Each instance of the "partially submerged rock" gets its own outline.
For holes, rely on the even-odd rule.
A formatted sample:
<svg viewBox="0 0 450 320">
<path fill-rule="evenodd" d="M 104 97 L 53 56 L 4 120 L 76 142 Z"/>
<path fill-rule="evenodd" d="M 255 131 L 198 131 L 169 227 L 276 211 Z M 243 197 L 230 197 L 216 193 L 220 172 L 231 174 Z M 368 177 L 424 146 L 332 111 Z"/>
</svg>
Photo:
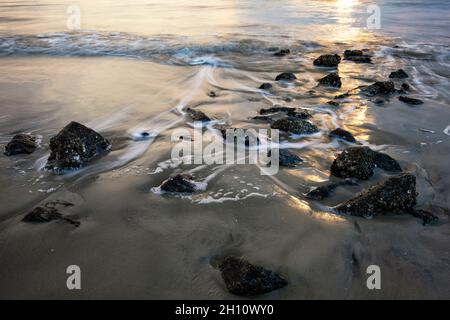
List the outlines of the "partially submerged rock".
<svg viewBox="0 0 450 320">
<path fill-rule="evenodd" d="M 296 110 L 297 109 L 292 107 L 278 106 L 273 106 L 275 107 L 268 108 L 264 108 L 259 111 L 259 112 L 261 115 L 277 113 L 278 112 L 292 112 Z"/>
<path fill-rule="evenodd" d="M 320 85 L 330 86 L 333 87 L 341 87 L 342 85 L 341 79 L 338 74 L 337 72 L 333 72 L 322 78 L 318 81 Z"/>
<path fill-rule="evenodd" d="M 275 79 L 275 81 L 293 81 L 297 79 L 295 75 L 292 73 L 280 73 Z"/>
<path fill-rule="evenodd" d="M 284 287 L 288 284 L 286 280 L 276 273 L 259 266 L 252 265 L 247 261 L 242 259 L 231 257 L 226 257 L 219 267 L 223 279 L 228 290 L 233 294 L 246 297 L 261 295 Z"/>
<path fill-rule="evenodd" d="M 402 79 L 407 78 L 409 77 L 407 73 L 402 69 L 401 69 L 394 71 L 390 73 L 389 78 L 396 79 Z"/>
<path fill-rule="evenodd" d="M 307 110 L 301 109 L 300 110 L 294 109 L 296 110 L 291 110 L 287 112 L 287 115 L 292 118 L 304 119 L 308 119 L 312 117 L 312 116 Z"/>
<path fill-rule="evenodd" d="M 5 147 L 4 152 L 5 156 L 11 156 L 21 154 L 31 154 L 36 150 L 37 146 L 36 138 L 30 135 L 26 134 L 16 134 L 12 139 Z"/>
<path fill-rule="evenodd" d="M 51 170 L 55 173 L 60 174 L 67 170 L 76 169 L 80 168 L 95 157 L 103 153 L 111 148 L 110 142 L 92 129 L 88 128 L 81 124 L 76 122 L 71 122 L 55 136 L 51 138 L 50 143 L 51 154 L 46 165 L 46 169 Z"/>
<path fill-rule="evenodd" d="M 183 175 L 179 174 L 175 176 L 170 178 L 163 182 L 161 186 L 161 190 L 170 193 L 194 193 L 196 190 L 195 185 L 192 181 L 190 177 Z"/>
<path fill-rule="evenodd" d="M 358 196 L 336 207 L 337 212 L 358 216 L 370 217 L 382 214 L 395 213 L 407 213 L 413 210 L 413 208 L 416 204 L 416 179 L 413 175 L 405 173 L 395 177 L 392 177 L 364 191 Z"/>
<path fill-rule="evenodd" d="M 313 124 L 308 121 L 303 119 L 287 117 L 287 118 L 280 119 L 271 124 L 271 129 L 278 129 L 289 133 L 298 134 L 311 134 L 319 132 L 319 129 Z"/>
<path fill-rule="evenodd" d="M 379 82 L 376 82 L 373 84 L 363 88 L 362 91 L 365 95 L 369 96 L 382 95 L 386 95 L 395 93 L 396 91 L 394 83 L 391 81 L 387 81 L 381 82 L 383 81 Z"/>
<path fill-rule="evenodd" d="M 330 196 L 334 190 L 340 186 L 351 185 L 357 185 L 356 181 L 352 179 L 346 179 L 344 180 L 339 182 L 333 183 L 328 183 L 324 185 L 317 187 L 313 189 L 304 196 L 309 199 L 319 201 L 324 199 Z"/>
<path fill-rule="evenodd" d="M 356 178 L 362 180 L 366 180 L 373 176 L 375 167 L 378 167 L 390 172 L 398 172 L 402 171 L 400 166 L 397 161 L 386 154 L 374 151 L 367 147 L 351 147 L 344 150 L 334 161 L 331 167 L 331 174 L 341 178 Z"/>
<path fill-rule="evenodd" d="M 198 110 L 195 110 L 189 107 L 185 109 L 186 112 L 193 121 L 207 122 L 212 120 L 203 112 Z"/>
<path fill-rule="evenodd" d="M 421 219 L 424 226 L 428 225 L 433 224 L 439 221 L 439 218 L 432 213 L 428 211 L 422 209 L 416 210 L 417 209 L 413 209 L 408 212 L 411 214 L 415 217 Z"/>
<path fill-rule="evenodd" d="M 22 221 L 29 223 L 47 223 L 53 221 L 59 220 L 63 220 L 75 226 L 76 227 L 80 227 L 80 222 L 65 217 L 60 213 L 56 207 L 59 205 L 70 206 L 74 205 L 72 203 L 64 202 L 50 202 L 45 204 L 45 206 L 36 207 L 32 211 L 25 215 Z"/>
<path fill-rule="evenodd" d="M 407 104 L 414 105 L 419 105 L 423 104 L 423 101 L 418 99 L 412 98 L 405 96 L 399 96 L 398 99 L 400 101 Z"/>
<path fill-rule="evenodd" d="M 290 54 L 290 50 L 288 49 L 282 49 L 278 51 L 273 54 L 275 56 L 282 57 L 287 55 Z"/>
<path fill-rule="evenodd" d="M 294 167 L 302 162 L 304 161 L 299 157 L 288 150 L 286 149 L 279 149 L 279 165 L 286 167 Z"/>
<path fill-rule="evenodd" d="M 307 110 L 303 109 L 299 109 L 291 107 L 280 106 L 276 106 L 270 108 L 262 109 L 258 112 L 262 115 L 280 113 L 284 113 L 290 117 L 295 118 L 304 119 L 308 119 L 312 117 L 312 116 Z"/>
<path fill-rule="evenodd" d="M 361 50 L 345 50 L 344 55 L 344 60 L 349 60 L 358 63 L 371 63 L 371 56 L 369 55 L 363 54 L 365 53 Z"/>
<path fill-rule="evenodd" d="M 271 83 L 264 83 L 260 85 L 259 89 L 264 90 L 269 90 L 273 87 Z"/>
<path fill-rule="evenodd" d="M 329 133 L 329 137 L 334 138 L 338 138 L 352 143 L 356 143 L 356 140 L 351 133 L 341 128 L 337 128 Z"/>
<path fill-rule="evenodd" d="M 216 98 L 217 97 L 217 93 L 214 91 L 209 91 L 207 94 L 208 96 L 212 98 Z"/>
<path fill-rule="evenodd" d="M 328 55 L 322 55 L 316 59 L 315 59 L 313 63 L 315 66 L 328 67 L 337 67 L 341 60 L 341 58 L 338 54 L 330 55 L 326 54 Z"/>
<path fill-rule="evenodd" d="M 339 102 L 334 101 L 330 100 L 331 101 L 327 101 L 326 104 L 337 107 L 338 106 L 340 105 Z"/>
</svg>

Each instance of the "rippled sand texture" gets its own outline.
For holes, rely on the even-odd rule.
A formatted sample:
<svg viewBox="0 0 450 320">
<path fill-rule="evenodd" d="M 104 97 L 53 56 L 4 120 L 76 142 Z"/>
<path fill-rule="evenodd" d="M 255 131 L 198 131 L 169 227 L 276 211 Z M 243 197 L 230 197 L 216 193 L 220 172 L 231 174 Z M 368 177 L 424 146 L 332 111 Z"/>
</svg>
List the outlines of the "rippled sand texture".
<svg viewBox="0 0 450 320">
<path fill-rule="evenodd" d="M 360 298 L 450 298 L 450 260 L 448 219 L 450 177 L 449 36 L 447 25 L 450 7 L 447 1 L 378 1 L 383 13 L 381 30 L 365 30 L 367 2 L 354 0 L 322 1 L 154 1 L 81 1 L 82 31 L 70 32 L 66 27 L 68 1 L 11 1 L 0 4 L 0 148 L 19 132 L 31 133 L 40 139 L 40 147 L 32 155 L 0 158 L 0 298 L 56 298 L 233 299 L 211 261 L 219 255 L 235 254 L 278 272 L 290 282 L 286 288 L 262 297 L 271 299 Z M 170 160 L 172 130 L 179 128 L 192 129 L 192 122 L 183 112 L 184 106 L 199 109 L 220 122 L 243 128 L 268 128 L 267 123 L 251 120 L 262 109 L 278 105 L 307 108 L 321 132 L 317 135 L 286 138 L 280 143 L 305 160 L 297 169 L 282 168 L 276 176 L 262 176 L 257 165 L 185 165 Z M 404 170 L 417 175 L 420 206 L 428 207 L 441 219 L 438 225 L 425 227 L 411 216 L 385 216 L 370 220 L 333 214 L 331 208 L 390 175 L 378 169 L 373 178 L 356 186 L 340 187 L 332 197 L 319 203 L 305 199 L 304 194 L 329 179 L 329 168 L 336 154 L 349 145 L 329 138 L 328 133 L 339 126 L 351 132 L 360 144 L 385 152 L 399 161 Z M 42 170 L 49 153 L 49 139 L 73 119 L 98 131 L 114 144 L 111 152 L 82 169 L 59 177 Z M 407 106 L 393 97 L 380 106 L 369 98 L 354 94 L 337 107 L 326 104 L 332 98 L 353 88 L 386 79 L 391 71 L 403 68 L 410 76 L 411 95 L 424 101 L 420 106 Z M 343 53 L 345 49 L 369 49 L 374 64 L 359 64 L 344 60 L 338 67 L 343 84 L 341 89 L 318 87 L 316 82 L 331 70 L 314 67 L 312 61 L 323 53 Z M 36 206 L 52 200 L 64 200 L 75 204 L 63 213 L 82 222 L 78 229 L 61 221 L 38 225 L 21 223 L 22 216 Z M 189 197 L 163 197 L 154 189 L 175 172 L 192 174 L 205 188 Z M 82 291 L 67 291 L 65 267 L 75 264 L 82 268 Z M 372 292 L 366 288 L 366 268 L 375 263 L 382 270 L 382 290 Z M 279 72 L 294 72 L 298 80 L 292 84 L 273 82 Z M 273 57 L 273 48 L 290 48 L 291 54 L 285 57 Z M 257 89 L 265 81 L 275 85 L 271 93 Z M 137 139 L 143 131 L 150 133 L 150 139 Z"/>
</svg>

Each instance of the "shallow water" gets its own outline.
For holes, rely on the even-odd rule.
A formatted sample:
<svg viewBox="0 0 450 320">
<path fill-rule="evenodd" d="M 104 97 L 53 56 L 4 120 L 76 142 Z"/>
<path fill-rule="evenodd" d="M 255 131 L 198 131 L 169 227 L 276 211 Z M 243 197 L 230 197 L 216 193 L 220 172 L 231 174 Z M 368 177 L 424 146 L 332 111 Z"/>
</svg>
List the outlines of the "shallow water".
<svg viewBox="0 0 450 320">
<path fill-rule="evenodd" d="M 40 148 L 30 156 L 0 157 L 0 298 L 237 298 L 228 293 L 211 261 L 214 257 L 230 253 L 239 255 L 277 271 L 289 280 L 290 286 L 263 298 L 291 299 L 334 298 L 450 298 L 448 210 L 450 201 L 449 185 L 450 63 L 448 22 L 450 10 L 448 1 L 377 1 L 381 9 L 381 30 L 365 29 L 368 1 L 259 1 L 255 0 L 235 1 L 80 1 L 82 31 L 68 31 L 66 26 L 68 1 L 9 1 L 0 3 L 0 148 L 19 132 L 29 132 L 41 138 Z M 322 134 L 285 139 L 281 143 L 306 161 L 294 169 L 282 168 L 276 176 L 263 176 L 255 165 L 184 165 L 170 160 L 172 130 L 193 127 L 180 110 L 186 106 L 198 108 L 218 120 L 243 128 L 268 128 L 267 124 L 250 120 L 259 110 L 276 104 L 308 108 Z M 389 175 L 382 171 L 358 186 L 339 188 L 335 194 L 321 204 L 307 200 L 302 194 L 329 179 L 329 168 L 336 154 L 348 145 L 328 138 L 327 133 L 339 126 L 351 131 L 360 143 L 390 154 L 418 178 L 419 205 L 430 208 L 441 218 L 437 226 L 423 227 L 418 220 L 408 216 L 384 217 L 368 220 L 335 215 L 330 208 Z M 59 177 L 41 170 L 49 153 L 49 138 L 72 120 L 89 125 L 114 143 L 111 152 L 81 170 Z M 411 75 L 412 96 L 424 100 L 424 105 L 413 107 L 401 103 L 394 97 L 381 106 L 356 94 L 335 107 L 325 104 L 337 94 L 383 79 L 400 67 Z M 344 84 L 340 90 L 317 87 L 317 80 L 330 71 L 312 66 L 313 59 L 323 53 L 340 53 L 349 48 L 366 49 L 374 56 L 372 65 L 343 61 L 338 68 Z M 32 226 L 19 221 L 30 209 L 51 199 L 66 200 L 76 204 L 63 212 L 82 221 L 79 229 L 63 222 Z M 191 197 L 167 197 L 153 191 L 174 172 L 191 172 L 196 180 L 208 185 Z M 276 85 L 271 95 L 257 89 L 262 82 L 271 82 L 279 72 L 294 71 L 298 79 L 294 85 Z M 73 264 L 82 267 L 82 291 L 67 291 L 65 268 Z M 365 269 L 374 263 L 382 269 L 382 291 L 367 291 Z M 281 58 L 272 56 L 274 47 L 291 49 L 291 55 Z M 151 134 L 148 140 L 135 139 L 143 130 Z M 218 93 L 216 98 L 208 97 L 210 90 Z"/>
</svg>

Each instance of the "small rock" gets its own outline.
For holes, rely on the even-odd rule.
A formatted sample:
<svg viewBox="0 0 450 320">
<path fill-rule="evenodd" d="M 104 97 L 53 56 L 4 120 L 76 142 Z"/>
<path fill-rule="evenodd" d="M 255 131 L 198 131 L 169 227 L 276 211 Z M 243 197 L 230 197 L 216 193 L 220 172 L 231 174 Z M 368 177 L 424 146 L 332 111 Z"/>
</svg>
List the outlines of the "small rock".
<svg viewBox="0 0 450 320">
<path fill-rule="evenodd" d="M 264 90 L 269 90 L 273 87 L 271 83 L 263 83 L 259 88 L 259 89 Z"/>
<path fill-rule="evenodd" d="M 5 147 L 4 154 L 7 156 L 11 156 L 21 154 L 29 154 L 33 153 L 36 149 L 37 147 L 36 138 L 30 135 L 26 134 L 16 134 L 12 139 Z"/>
<path fill-rule="evenodd" d="M 351 147 L 344 150 L 334 161 L 331 167 L 331 174 L 341 178 L 356 178 L 362 180 L 367 180 L 374 175 L 374 167 L 378 167 L 387 171 L 393 172 L 397 172 L 401 171 L 401 168 L 397 161 L 389 156 L 389 155 L 374 151 L 367 147 Z"/>
<path fill-rule="evenodd" d="M 56 208 L 57 205 L 71 206 L 74 205 L 70 203 L 58 202 L 49 202 L 43 207 L 37 207 L 31 211 L 31 212 L 24 216 L 22 220 L 23 222 L 32 223 L 46 223 L 57 220 L 64 220 L 76 227 L 80 227 L 80 222 L 73 220 L 69 218 L 65 218 Z"/>
<path fill-rule="evenodd" d="M 315 59 L 313 63 L 315 66 L 328 67 L 335 67 L 340 63 L 341 59 L 342 58 L 338 55 L 336 54 L 332 55 L 322 55 L 316 59 Z"/>
<path fill-rule="evenodd" d="M 390 73 L 389 78 L 396 79 L 402 79 L 407 78 L 409 77 L 407 73 L 402 69 L 400 69 L 396 71 Z"/>
<path fill-rule="evenodd" d="M 147 132 L 142 132 L 141 135 L 143 137 L 148 137 L 151 135 Z"/>
<path fill-rule="evenodd" d="M 185 109 L 186 112 L 193 121 L 196 121 L 207 122 L 212 120 L 204 113 L 202 111 L 196 110 L 195 110 L 189 107 Z"/>
<path fill-rule="evenodd" d="M 233 294 L 246 297 L 260 295 L 283 288 L 288 284 L 286 280 L 276 273 L 272 271 L 267 270 L 262 267 L 253 265 L 245 260 L 232 257 L 227 257 L 219 266 L 223 279 L 228 290 Z"/>
<path fill-rule="evenodd" d="M 333 72 L 324 77 L 319 80 L 319 84 L 334 87 L 341 87 L 342 84 L 341 79 L 338 74 L 337 72 Z"/>
<path fill-rule="evenodd" d="M 331 101 L 327 101 L 326 104 L 333 106 L 337 106 L 336 107 L 340 105 L 339 102 L 334 101 L 330 100 Z"/>
<path fill-rule="evenodd" d="M 418 99 L 408 97 L 404 96 L 399 96 L 398 99 L 400 101 L 407 104 L 414 105 L 419 105 L 423 104 L 423 101 Z"/>
<path fill-rule="evenodd" d="M 278 129 L 289 133 L 298 134 L 311 134 L 319 132 L 319 129 L 313 124 L 308 121 L 303 119 L 293 118 L 284 118 L 276 121 L 271 125 L 271 129 Z"/>
<path fill-rule="evenodd" d="M 76 169 L 80 168 L 95 157 L 103 153 L 111 148 L 110 142 L 93 130 L 84 126 L 76 122 L 71 122 L 55 136 L 51 138 L 50 143 L 51 154 L 46 165 L 46 169 L 51 170 L 56 174 L 60 174 L 67 170 Z"/>
<path fill-rule="evenodd" d="M 337 100 L 344 99 L 350 96 L 350 95 L 349 93 L 345 93 L 343 94 L 337 95 L 333 98 Z"/>
<path fill-rule="evenodd" d="M 217 95 L 215 91 L 211 91 L 207 93 L 208 96 L 212 98 L 218 97 L 217 96 Z"/>
<path fill-rule="evenodd" d="M 290 54 L 290 50 L 288 49 L 282 49 L 274 53 L 274 56 L 282 57 L 287 55 Z"/>
<path fill-rule="evenodd" d="M 410 89 L 411 89 L 409 84 L 405 83 L 404 82 L 401 86 L 402 90 L 406 91 L 410 91 Z"/>
<path fill-rule="evenodd" d="M 362 50 L 346 50 L 344 53 L 344 60 L 349 60 L 358 63 L 371 63 L 371 56 L 367 55 L 364 55 Z"/>
<path fill-rule="evenodd" d="M 362 92 L 366 95 L 371 97 L 377 95 L 384 95 L 391 94 L 396 92 L 394 84 L 392 81 L 387 81 L 383 82 L 377 82 L 362 89 Z"/>
<path fill-rule="evenodd" d="M 295 75 L 292 73 L 280 73 L 275 79 L 275 81 L 293 81 L 297 79 Z"/>
<path fill-rule="evenodd" d="M 290 118 L 307 119 L 311 118 L 312 116 L 307 110 L 303 110 L 304 109 L 300 110 L 291 110 L 287 112 L 287 114 Z"/>
<path fill-rule="evenodd" d="M 439 218 L 433 214 L 425 210 L 419 209 L 420 210 L 413 209 L 408 212 L 419 219 L 422 219 L 422 223 L 424 226 L 428 225 L 433 224 L 439 221 Z"/>
<path fill-rule="evenodd" d="M 268 122 L 272 122 L 273 120 L 270 116 L 260 115 L 254 117 L 251 119 L 255 120 Z"/>
<path fill-rule="evenodd" d="M 294 167 L 302 162 L 304 161 L 299 157 L 288 150 L 286 149 L 279 149 L 279 165 L 286 167 Z"/>
<path fill-rule="evenodd" d="M 194 183 L 192 183 L 190 177 L 185 176 L 180 174 L 170 178 L 163 182 L 160 188 L 164 191 L 166 192 L 173 193 L 194 193 L 196 189 Z"/>
<path fill-rule="evenodd" d="M 364 191 L 358 196 L 336 207 L 337 212 L 358 216 L 372 217 L 380 214 L 395 213 L 406 213 L 412 210 L 416 203 L 416 180 L 415 176 L 406 173 L 395 177 L 392 177 Z"/>
<path fill-rule="evenodd" d="M 331 194 L 337 187 L 347 185 L 357 185 L 356 181 L 355 181 L 351 179 L 344 179 L 346 180 L 340 182 L 334 183 L 329 183 L 319 187 L 315 188 L 306 194 L 306 198 L 313 200 L 319 201 L 324 199 L 330 196 Z"/>
<path fill-rule="evenodd" d="M 271 114 L 279 112 L 293 112 L 297 109 L 296 108 L 290 107 L 279 106 L 275 106 L 275 107 L 268 108 L 264 109 L 264 108 L 259 111 L 260 114 L 262 115 L 267 114 Z"/>
<path fill-rule="evenodd" d="M 356 143 L 356 141 L 352 134 L 344 129 L 338 128 L 329 133 L 329 137 L 333 138 L 337 138 L 345 140 L 352 143 Z"/>
</svg>

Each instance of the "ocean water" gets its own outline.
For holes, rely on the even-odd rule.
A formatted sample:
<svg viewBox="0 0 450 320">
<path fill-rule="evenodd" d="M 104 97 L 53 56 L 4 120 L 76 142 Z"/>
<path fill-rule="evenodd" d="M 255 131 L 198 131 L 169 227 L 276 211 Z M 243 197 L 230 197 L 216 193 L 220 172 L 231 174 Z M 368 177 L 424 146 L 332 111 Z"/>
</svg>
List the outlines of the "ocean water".
<svg viewBox="0 0 450 320">
<path fill-rule="evenodd" d="M 72 1 L 0 1 L 0 145 L 1 149 L 16 133 L 25 132 L 38 136 L 41 142 L 35 154 L 17 157 L 0 156 L 0 298 L 61 298 L 236 299 L 226 289 L 212 261 L 217 257 L 233 253 L 279 272 L 290 281 L 287 288 L 262 297 L 272 299 L 357 298 L 450 298 L 450 264 L 448 216 L 450 203 L 449 183 L 450 69 L 450 2 L 442 0 L 359 1 L 355 0 L 214 0 L 208 1 L 166 0 L 78 1 L 75 8 Z M 184 113 L 185 106 L 202 110 L 217 121 L 241 128 L 268 129 L 268 124 L 251 120 L 261 109 L 275 105 L 302 107 L 313 113 L 312 121 L 321 131 L 318 135 L 282 138 L 281 145 L 306 160 L 295 169 L 281 168 L 276 176 L 262 176 L 256 165 L 186 165 L 171 159 L 174 129 L 192 129 L 192 122 Z M 305 199 L 304 193 L 329 180 L 329 168 L 336 155 L 349 145 L 328 138 L 328 132 L 340 126 L 353 133 L 359 143 L 390 154 L 418 178 L 419 205 L 428 208 L 440 217 L 439 225 L 423 227 L 418 220 L 408 216 L 387 216 L 369 220 L 338 215 L 331 208 L 390 175 L 378 169 L 371 180 L 339 189 L 332 197 L 320 203 Z M 49 139 L 70 121 L 78 121 L 98 131 L 113 143 L 112 151 L 82 169 L 59 177 L 42 170 L 49 153 Z M 391 72 L 402 67 L 411 77 L 395 84 L 409 83 L 412 96 L 424 100 L 424 105 L 411 107 L 392 97 L 380 105 L 358 94 L 342 101 L 338 108 L 325 103 L 335 96 L 362 85 L 386 79 Z M 341 89 L 317 87 L 317 81 L 331 70 L 312 66 L 312 60 L 324 53 L 343 54 L 345 49 L 365 49 L 373 56 L 371 65 L 342 61 L 338 68 L 343 84 Z M 51 200 L 66 200 L 75 204 L 63 212 L 81 222 L 79 229 L 61 222 L 38 225 L 23 224 L 22 217 L 33 208 Z M 176 173 L 191 173 L 202 188 L 191 197 L 165 196 L 156 191 L 161 182 Z M 382 267 L 382 291 L 371 291 L 366 288 L 366 267 L 374 264 Z M 67 291 L 65 269 L 70 265 L 82 267 L 82 291 Z M 294 72 L 298 80 L 292 85 L 274 83 L 275 76 L 281 72 Z M 375 4 L 380 11 L 379 28 L 368 28 Z M 292 53 L 285 57 L 273 57 L 274 49 L 289 48 Z M 264 81 L 275 84 L 270 94 L 257 89 Z M 80 29 L 73 29 L 74 15 L 79 10 Z M 148 139 L 137 138 L 143 131 L 151 133 Z M 210 125 L 204 132 L 215 134 Z"/>
</svg>

